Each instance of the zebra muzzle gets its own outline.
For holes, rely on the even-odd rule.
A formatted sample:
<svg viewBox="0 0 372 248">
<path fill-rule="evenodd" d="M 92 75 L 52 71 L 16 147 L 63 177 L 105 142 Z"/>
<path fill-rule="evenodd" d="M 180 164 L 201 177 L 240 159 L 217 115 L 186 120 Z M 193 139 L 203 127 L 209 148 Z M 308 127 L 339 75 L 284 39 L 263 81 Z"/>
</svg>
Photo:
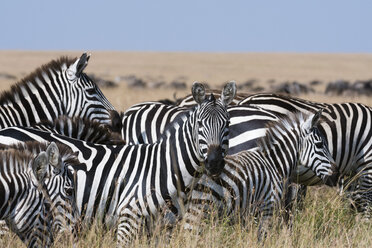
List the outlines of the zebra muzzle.
<svg viewBox="0 0 372 248">
<path fill-rule="evenodd" d="M 224 161 L 223 150 L 221 146 L 210 146 L 209 150 L 208 148 L 208 153 L 207 158 L 205 162 L 205 167 L 207 174 L 208 175 L 212 177 L 218 177 L 222 171 L 224 167 L 225 163 Z"/>
<path fill-rule="evenodd" d="M 338 183 L 340 176 L 339 170 L 338 170 L 335 162 L 333 161 L 331 161 L 331 166 L 332 174 L 323 178 L 324 184 L 328 185 L 329 186 L 336 186 Z"/>
</svg>

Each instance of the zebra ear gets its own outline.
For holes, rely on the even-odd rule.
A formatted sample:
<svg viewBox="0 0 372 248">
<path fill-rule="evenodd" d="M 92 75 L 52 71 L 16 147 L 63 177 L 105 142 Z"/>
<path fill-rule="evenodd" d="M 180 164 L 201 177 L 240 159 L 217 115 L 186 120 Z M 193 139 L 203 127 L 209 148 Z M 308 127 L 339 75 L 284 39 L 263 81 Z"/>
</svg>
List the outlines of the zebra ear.
<svg viewBox="0 0 372 248">
<path fill-rule="evenodd" d="M 312 127 L 316 126 L 318 123 L 322 114 L 323 110 L 322 108 L 321 110 L 320 110 L 315 114 L 314 115 L 312 119 L 311 126 Z"/>
<path fill-rule="evenodd" d="M 48 156 L 46 152 L 41 152 L 34 160 L 32 164 L 32 167 L 34 174 L 36 177 L 38 181 L 42 181 L 46 176 L 47 170 L 48 160 Z"/>
<path fill-rule="evenodd" d="M 226 106 L 232 102 L 236 94 L 237 88 L 236 90 L 236 85 L 235 81 L 231 81 L 225 85 L 221 95 L 221 99 L 225 106 Z"/>
<path fill-rule="evenodd" d="M 48 160 L 49 163 L 54 167 L 60 169 L 61 165 L 60 160 L 60 153 L 58 147 L 55 142 L 51 142 L 49 146 L 47 148 L 46 152 Z"/>
<path fill-rule="evenodd" d="M 195 101 L 199 104 L 200 104 L 204 101 L 205 97 L 205 89 L 203 84 L 196 82 L 195 81 L 192 87 L 192 94 Z"/>
<path fill-rule="evenodd" d="M 76 77 L 80 77 L 81 74 L 88 64 L 89 59 L 90 57 L 90 53 L 88 56 L 87 53 L 83 53 L 81 57 L 75 61 L 75 63 L 70 66 L 67 71 L 68 78 L 71 80 L 75 79 Z"/>
</svg>

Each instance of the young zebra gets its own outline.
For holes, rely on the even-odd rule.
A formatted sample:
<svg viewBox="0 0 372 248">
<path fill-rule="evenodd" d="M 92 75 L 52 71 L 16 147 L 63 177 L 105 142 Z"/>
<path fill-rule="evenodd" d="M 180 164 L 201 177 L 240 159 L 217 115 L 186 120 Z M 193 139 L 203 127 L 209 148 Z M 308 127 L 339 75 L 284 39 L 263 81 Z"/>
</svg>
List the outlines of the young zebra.
<svg viewBox="0 0 372 248">
<path fill-rule="evenodd" d="M 324 110 L 322 116 L 323 120 L 319 126 L 320 133 L 324 136 L 330 152 L 337 166 L 337 173 L 341 181 L 340 185 L 342 190 L 342 183 L 344 177 L 348 181 L 354 181 L 350 187 L 351 197 L 356 203 L 358 211 L 362 212 L 365 217 L 370 218 L 372 206 L 372 143 L 371 139 L 372 135 L 372 108 L 358 103 L 337 103 L 333 104 L 323 103 L 318 103 L 296 98 L 274 94 L 257 94 L 249 97 L 239 103 L 243 106 L 249 105 L 259 107 L 280 115 L 286 115 L 291 112 L 298 111 L 306 114 L 318 112 L 320 108 Z M 312 171 L 300 165 L 293 178 L 296 182 L 307 185 L 311 185 L 323 183 Z M 337 182 L 332 182 L 333 186 Z"/>
<path fill-rule="evenodd" d="M 206 97 L 204 87 L 198 83 L 194 83 L 192 90 L 193 95 L 198 104 L 196 107 L 179 117 L 165 132 L 159 141 L 153 144 L 116 146 L 92 144 L 63 136 L 23 127 L 12 127 L 0 131 L 0 142 L 7 143 L 29 140 L 39 140 L 58 141 L 70 147 L 73 151 L 78 153 L 78 159 L 82 164 L 71 168 L 76 176 L 76 200 L 79 213 L 82 217 L 84 222 L 88 222 L 94 217 L 101 218 L 107 226 L 116 226 L 118 243 L 129 242 L 141 228 L 143 221 L 147 222 L 159 215 L 161 209 L 167 207 L 176 214 L 181 210 L 182 200 L 186 198 L 191 186 L 201 175 L 203 170 L 212 175 L 218 175 L 224 166 L 223 159 L 228 149 L 229 118 L 226 108 L 235 96 L 236 88 L 234 83 L 227 84 L 224 88 L 221 98 L 216 100 L 213 95 Z"/>
<path fill-rule="evenodd" d="M 64 116 L 61 116 L 52 122 L 47 121 L 43 121 L 32 126 L 33 128 L 53 133 L 64 135 L 68 137 L 77 139 L 92 143 L 98 144 L 121 145 L 125 144 L 121 137 L 118 133 L 112 132 L 110 129 L 96 121 L 91 121 L 77 117 L 72 118 Z M 6 225 L 5 221 L 0 221 L 0 234 L 5 234 L 9 230 Z M 40 151 L 35 151 L 36 154 Z"/>
<path fill-rule="evenodd" d="M 261 217 L 260 227 L 268 225 L 275 209 L 279 209 L 284 204 L 283 199 L 289 185 L 292 172 L 296 169 L 297 165 L 301 164 L 313 171 L 318 176 L 324 179 L 333 174 L 333 160 L 317 128 L 321 111 L 314 115 L 306 116 L 301 113 L 291 114 L 277 122 L 268 123 L 266 136 L 262 137 L 258 143 L 258 149 L 253 151 L 243 151 L 234 155 L 225 156 L 225 166 L 220 176 L 214 179 L 204 174 L 192 192 L 190 201 L 189 212 L 185 217 L 187 222 L 192 225 L 200 220 L 203 212 L 207 213 L 211 206 L 217 206 L 220 212 L 229 215 L 240 213 L 241 217 L 248 213 Z"/>
<path fill-rule="evenodd" d="M 47 120 L 52 121 L 61 115 L 66 115 L 70 117 L 78 116 L 79 117 L 98 121 L 104 124 L 111 124 L 111 115 L 115 113 L 114 108 L 94 82 L 83 72 L 88 63 L 90 56 L 85 53 L 79 58 L 74 60 L 62 57 L 38 68 L 32 73 L 11 87 L 10 91 L 3 92 L 0 97 L 0 128 L 12 126 L 30 126 L 43 120 Z"/>
<path fill-rule="evenodd" d="M 77 158 L 64 148 L 60 150 L 55 143 L 51 143 L 49 146 L 35 142 L 28 142 L 23 145 L 18 145 L 5 147 L 1 147 L 0 154 L 0 219 L 5 220 L 10 229 L 17 234 L 28 247 L 49 247 L 53 241 L 54 232 L 72 229 L 66 225 L 66 217 L 68 222 L 75 223 L 73 181 L 69 172 L 67 166 L 78 164 Z M 34 158 L 34 153 L 39 154 Z"/>
</svg>

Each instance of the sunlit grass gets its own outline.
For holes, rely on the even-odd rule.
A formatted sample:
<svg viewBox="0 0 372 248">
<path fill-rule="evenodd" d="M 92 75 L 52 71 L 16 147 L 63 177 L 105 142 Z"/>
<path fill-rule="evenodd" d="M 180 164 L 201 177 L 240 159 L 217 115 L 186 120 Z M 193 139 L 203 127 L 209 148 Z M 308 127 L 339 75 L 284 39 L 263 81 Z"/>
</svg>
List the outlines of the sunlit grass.
<svg viewBox="0 0 372 248">
<path fill-rule="evenodd" d="M 337 194 L 336 190 L 324 186 L 322 187 L 311 187 L 305 200 L 303 209 L 297 211 L 294 215 L 290 225 L 284 224 L 283 219 L 279 216 L 274 217 L 266 238 L 263 242 L 258 242 L 257 238 L 258 230 L 258 225 L 250 218 L 243 223 L 237 220 L 233 225 L 229 217 L 219 218 L 213 212 L 207 220 L 200 219 L 199 225 L 192 231 L 184 230 L 182 222 L 176 225 L 171 231 L 156 225 L 152 233 L 136 237 L 129 247 L 219 247 L 223 248 L 232 247 L 372 247 L 372 225 L 370 221 L 364 221 L 350 209 L 350 202 Z M 56 238 L 54 247 L 76 247 L 116 247 L 115 234 L 113 230 L 106 230 L 101 224 L 93 223 L 88 230 L 83 231 L 76 243 L 72 237 L 60 236 Z M 25 247 L 14 234 L 8 234 L 0 240 L 0 247 Z"/>
</svg>

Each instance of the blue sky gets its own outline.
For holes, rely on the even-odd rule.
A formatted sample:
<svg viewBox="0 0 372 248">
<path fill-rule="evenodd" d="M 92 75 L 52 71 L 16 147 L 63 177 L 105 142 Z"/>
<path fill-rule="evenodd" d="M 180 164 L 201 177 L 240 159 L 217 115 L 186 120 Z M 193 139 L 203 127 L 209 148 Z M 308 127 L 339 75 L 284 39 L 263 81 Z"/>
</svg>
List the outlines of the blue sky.
<svg viewBox="0 0 372 248">
<path fill-rule="evenodd" d="M 219 52 L 345 52 L 372 53 L 372 1 L 362 0 L 306 0 L 262 0 L 250 1 L 190 0 L 186 1 L 168 0 L 146 1 L 138 0 L 126 1 L 66 0 L 62 1 L 40 0 L 11 0 L 0 3 L 0 50 L 105 50 L 142 51 L 196 51 Z"/>
</svg>

